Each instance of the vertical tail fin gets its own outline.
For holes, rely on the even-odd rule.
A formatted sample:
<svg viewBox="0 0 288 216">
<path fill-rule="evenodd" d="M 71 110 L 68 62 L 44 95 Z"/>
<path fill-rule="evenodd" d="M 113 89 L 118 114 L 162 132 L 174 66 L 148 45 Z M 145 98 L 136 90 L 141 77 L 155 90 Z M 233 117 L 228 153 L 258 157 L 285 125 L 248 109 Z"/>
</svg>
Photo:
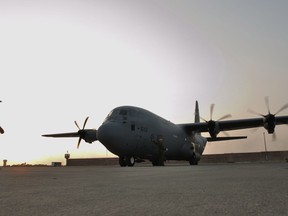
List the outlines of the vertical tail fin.
<svg viewBox="0 0 288 216">
<path fill-rule="evenodd" d="M 198 101 L 196 101 L 195 108 L 195 123 L 196 123 L 200 122 L 200 118 L 199 109 Z"/>
</svg>

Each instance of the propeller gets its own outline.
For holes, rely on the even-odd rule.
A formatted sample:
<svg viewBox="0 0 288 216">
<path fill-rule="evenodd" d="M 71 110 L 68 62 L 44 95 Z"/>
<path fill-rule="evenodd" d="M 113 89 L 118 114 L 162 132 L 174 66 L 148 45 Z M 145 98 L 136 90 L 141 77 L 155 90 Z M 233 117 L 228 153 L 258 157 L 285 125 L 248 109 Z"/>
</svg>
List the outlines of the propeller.
<svg viewBox="0 0 288 216">
<path fill-rule="evenodd" d="M 79 130 L 78 131 L 79 137 L 77 146 L 77 150 L 79 148 L 81 140 L 84 138 L 85 134 L 85 127 L 87 122 L 89 118 L 90 117 L 86 117 L 86 118 L 83 125 L 82 129 L 81 130 L 77 122 L 75 120 L 74 122 L 76 126 Z"/>
<path fill-rule="evenodd" d="M 85 141 L 86 142 L 91 144 L 93 142 L 98 140 L 97 135 L 97 130 L 95 129 L 85 129 L 85 127 L 89 117 L 87 117 L 84 122 L 82 129 L 81 129 L 76 121 L 74 121 L 75 124 L 78 129 L 78 131 L 76 132 L 60 133 L 54 134 L 46 134 L 41 136 L 48 137 L 61 138 L 68 137 L 66 138 L 75 137 L 79 137 L 78 143 L 77 144 L 77 148 L 79 148 L 81 140 L 84 139 Z"/>
<path fill-rule="evenodd" d="M 233 116 L 230 114 L 225 115 L 220 118 L 219 119 L 215 121 L 214 119 L 213 121 L 213 115 L 215 104 L 211 104 L 210 107 L 210 120 L 208 121 L 205 119 L 201 117 L 200 118 L 207 123 L 208 131 L 210 135 L 212 138 L 216 138 L 216 137 L 220 131 L 218 124 L 218 121 L 223 120 L 227 118 L 229 118 Z M 228 136 L 229 136 L 226 132 L 222 131 L 222 132 Z"/>
<path fill-rule="evenodd" d="M 270 108 L 269 97 L 267 96 L 266 95 L 264 99 L 266 107 L 268 111 L 268 114 L 265 115 L 254 111 L 255 110 L 248 109 L 248 112 L 255 114 L 264 118 L 263 120 L 263 124 L 264 128 L 268 131 L 269 134 L 273 134 L 272 139 L 274 141 L 276 140 L 275 125 L 275 116 L 284 110 L 288 108 L 288 104 L 283 105 L 276 113 L 272 114 L 271 113 Z"/>
</svg>

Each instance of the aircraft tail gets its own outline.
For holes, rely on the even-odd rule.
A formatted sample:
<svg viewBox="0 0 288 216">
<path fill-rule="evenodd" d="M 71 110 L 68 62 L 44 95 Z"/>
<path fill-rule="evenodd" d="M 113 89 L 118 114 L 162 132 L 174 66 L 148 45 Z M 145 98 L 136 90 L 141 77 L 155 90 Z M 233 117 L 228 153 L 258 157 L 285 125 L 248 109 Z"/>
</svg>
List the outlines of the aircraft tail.
<svg viewBox="0 0 288 216">
<path fill-rule="evenodd" d="M 200 122 L 200 118 L 199 109 L 198 101 L 196 101 L 195 108 L 195 121 L 194 119 L 195 123 L 196 123 Z"/>
</svg>

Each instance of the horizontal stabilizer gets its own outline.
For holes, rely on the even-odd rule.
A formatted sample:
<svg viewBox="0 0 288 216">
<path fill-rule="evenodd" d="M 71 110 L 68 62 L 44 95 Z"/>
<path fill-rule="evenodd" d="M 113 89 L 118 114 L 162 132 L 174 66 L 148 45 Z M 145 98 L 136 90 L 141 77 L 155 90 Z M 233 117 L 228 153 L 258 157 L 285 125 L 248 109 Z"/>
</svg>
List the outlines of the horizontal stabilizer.
<svg viewBox="0 0 288 216">
<path fill-rule="evenodd" d="M 53 134 L 49 134 L 43 135 L 41 136 L 48 137 L 53 137 L 57 138 L 64 137 L 62 138 L 69 137 L 67 138 L 72 137 L 78 137 L 80 136 L 78 132 L 72 132 L 70 133 L 65 133 Z"/>
<path fill-rule="evenodd" d="M 245 139 L 248 137 L 246 136 L 235 136 L 233 137 L 222 137 L 210 138 L 212 137 L 207 138 L 207 141 L 210 142 L 220 141 L 233 140 L 241 139 Z"/>
</svg>

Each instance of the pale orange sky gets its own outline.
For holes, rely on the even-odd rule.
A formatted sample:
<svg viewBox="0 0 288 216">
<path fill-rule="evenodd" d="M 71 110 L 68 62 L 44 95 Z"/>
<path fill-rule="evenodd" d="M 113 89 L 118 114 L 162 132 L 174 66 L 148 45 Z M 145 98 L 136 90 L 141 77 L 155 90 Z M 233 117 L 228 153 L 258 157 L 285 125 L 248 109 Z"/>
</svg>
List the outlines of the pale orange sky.
<svg viewBox="0 0 288 216">
<path fill-rule="evenodd" d="M 77 139 L 48 139 L 40 136 L 47 133 L 76 131 L 74 119 L 81 125 L 86 116 L 91 116 L 86 128 L 98 128 L 108 113 L 115 107 L 123 105 L 131 105 L 143 107 L 175 123 L 193 122 L 195 100 L 199 100 L 201 117 L 209 119 L 209 107 L 212 102 L 216 104 L 214 115 L 215 119 L 231 112 L 233 119 L 257 117 L 247 112 L 248 107 L 263 114 L 268 113 L 263 100 L 266 95 L 270 96 L 271 111 L 275 112 L 288 101 L 286 94 L 287 71 L 288 5 L 286 1 L 267 1 L 263 0 L 243 1 L 182 1 L 88 1 L 82 0 L 66 1 L 9 1 L 0 1 L 0 57 L 1 85 L 0 124 L 7 132 L 0 137 L 0 160 L 5 159 L 12 163 L 51 163 L 51 161 L 64 161 L 64 155 L 68 149 L 72 157 L 83 157 L 106 156 L 107 152 L 101 143 L 95 142 L 91 145 L 82 142 L 80 150 L 76 149 Z M 263 151 L 263 127 L 256 131 L 246 130 L 228 133 L 232 135 L 248 135 L 246 140 L 208 144 L 205 153 L 213 153 Z M 288 150 L 286 125 L 277 127 L 277 142 L 272 142 L 271 137 L 267 136 L 268 150 Z M 288 111 L 283 111 L 281 115 L 287 115 Z"/>
</svg>

